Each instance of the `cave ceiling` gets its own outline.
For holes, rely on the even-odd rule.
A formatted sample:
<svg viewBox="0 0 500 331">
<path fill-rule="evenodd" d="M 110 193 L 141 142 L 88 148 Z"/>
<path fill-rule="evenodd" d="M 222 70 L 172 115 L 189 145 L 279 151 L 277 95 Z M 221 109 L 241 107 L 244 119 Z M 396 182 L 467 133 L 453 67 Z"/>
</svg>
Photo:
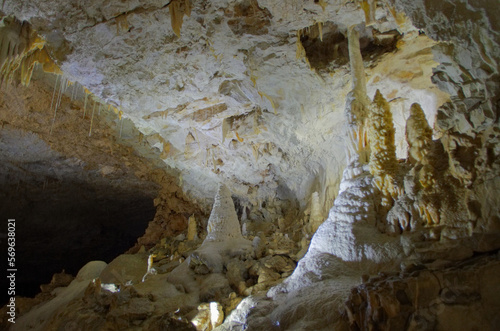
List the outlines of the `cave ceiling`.
<svg viewBox="0 0 500 331">
<path fill-rule="evenodd" d="M 433 127 L 438 107 L 448 100 L 450 93 L 432 83 L 433 68 L 438 66 L 434 52 L 437 43 L 411 24 L 410 19 L 388 2 L 346 1 L 289 1 L 277 2 L 264 0 L 190 1 L 39 1 L 8 1 L 3 1 L 2 13 L 27 22 L 45 41 L 45 49 L 69 81 L 77 83 L 93 96 L 131 122 L 145 136 L 146 148 L 158 153 L 166 168 L 175 174 L 184 191 L 201 204 L 209 205 L 218 183 L 225 182 L 243 206 L 258 206 L 264 201 L 292 201 L 304 207 L 313 192 L 318 192 L 324 213 L 328 211 L 338 190 L 342 170 L 345 166 L 345 99 L 351 88 L 351 81 L 346 38 L 348 28 L 354 26 L 360 31 L 360 45 L 365 65 L 368 96 L 372 98 L 377 88 L 387 97 L 393 110 L 398 158 L 405 158 L 408 153 L 403 130 L 412 102 L 421 104 L 429 122 Z"/>
</svg>

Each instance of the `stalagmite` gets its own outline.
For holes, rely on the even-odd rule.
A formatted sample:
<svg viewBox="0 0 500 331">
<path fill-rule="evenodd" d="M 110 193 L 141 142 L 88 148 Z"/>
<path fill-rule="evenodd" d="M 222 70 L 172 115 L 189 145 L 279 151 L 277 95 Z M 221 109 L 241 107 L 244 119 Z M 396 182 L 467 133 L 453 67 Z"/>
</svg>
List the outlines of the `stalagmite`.
<svg viewBox="0 0 500 331">
<path fill-rule="evenodd" d="M 147 271 L 146 272 L 142 278 L 142 282 L 144 282 L 145 281 L 147 276 L 150 275 L 155 275 L 157 272 L 155 268 L 153 268 L 153 260 L 155 256 L 154 254 L 150 254 L 148 257 Z"/>
<path fill-rule="evenodd" d="M 426 220 L 428 225 L 439 224 L 440 220 L 438 207 L 437 209 L 433 198 L 431 198 L 436 187 L 436 170 L 433 165 L 429 154 L 431 149 L 432 139 L 432 130 L 429 126 L 424 113 L 420 105 L 414 102 L 410 109 L 410 115 L 406 123 L 406 137 L 409 147 L 409 160 L 415 165 L 416 175 L 419 183 L 423 190 L 422 195 L 418 200 L 418 210 L 421 217 Z"/>
<path fill-rule="evenodd" d="M 228 239 L 234 239 L 243 238 L 241 232 L 240 224 L 238 220 L 231 194 L 227 187 L 222 184 L 220 184 L 216 195 L 212 211 L 209 218 L 207 228 L 207 236 L 205 241 L 222 241 Z"/>
<path fill-rule="evenodd" d="M 252 242 L 243 237 L 238 219 L 230 192 L 225 185 L 220 184 L 218 188 L 212 210 L 207 225 L 207 235 L 201 246 L 189 256 L 187 262 L 190 268 L 196 273 L 206 274 L 207 272 L 214 273 L 218 273 L 222 272 L 226 263 L 231 259 L 237 256 L 243 257 L 253 255 Z"/>
<path fill-rule="evenodd" d="M 321 207 L 319 199 L 319 194 L 318 192 L 314 192 L 311 197 L 311 202 L 310 221 L 309 221 L 311 228 L 311 233 L 313 233 L 317 230 L 324 220 L 321 214 Z"/>
<path fill-rule="evenodd" d="M 406 122 L 406 137 L 409 147 L 409 157 L 411 162 L 414 163 L 419 162 L 424 164 L 427 163 L 426 156 L 429 150 L 430 144 L 432 140 L 432 130 L 429 126 L 424 113 L 421 107 L 418 103 L 411 104 L 410 115 Z"/>
<path fill-rule="evenodd" d="M 377 89 L 370 111 L 368 136 L 371 150 L 369 165 L 370 171 L 374 177 L 375 184 L 382 194 L 382 206 L 389 209 L 392 205 L 393 201 L 399 194 L 395 180 L 398 164 L 396 156 L 394 137 L 395 131 L 392 118 L 392 114 L 388 103 L 382 95 Z"/>
</svg>

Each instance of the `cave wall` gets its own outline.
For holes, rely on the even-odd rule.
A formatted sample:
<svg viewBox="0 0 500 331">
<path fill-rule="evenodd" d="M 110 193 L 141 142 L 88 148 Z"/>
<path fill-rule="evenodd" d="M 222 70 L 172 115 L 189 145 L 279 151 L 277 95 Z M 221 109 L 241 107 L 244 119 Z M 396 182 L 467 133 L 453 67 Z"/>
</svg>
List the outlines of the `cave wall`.
<svg viewBox="0 0 500 331">
<path fill-rule="evenodd" d="M 134 247 L 138 238 L 142 237 L 156 213 L 155 199 L 168 180 L 169 190 L 162 196 L 170 201 L 168 212 L 161 213 L 167 219 L 177 217 L 177 221 L 173 221 L 156 231 L 159 237 L 165 231 L 171 234 L 184 230 L 187 225 L 187 218 L 198 210 L 181 198 L 172 197 L 176 190 L 176 185 L 163 169 L 155 169 L 154 163 L 158 156 L 141 148 L 141 136 L 130 123 L 121 121 L 114 113 L 104 109 L 96 110 L 91 135 L 91 110 L 84 110 L 84 95 L 82 87 L 77 85 L 69 86 L 65 95 L 60 89 L 56 76 L 44 73 L 38 67 L 28 88 L 18 83 L 3 84 L 0 99 L 0 153 L 2 161 L 0 175 L 0 214 L 3 219 L 16 218 L 17 259 L 20 272 L 18 279 L 18 295 L 31 297 L 40 292 L 40 284 L 49 283 L 53 274 L 64 270 L 69 274 L 75 275 L 86 262 L 92 260 L 103 260 L 109 262 L 117 255 Z M 61 102 L 54 118 L 54 96 L 61 93 Z M 2 238 L 2 246 L 6 251 L 6 241 Z M 152 245 L 146 239 L 143 244 Z M 1 300 L 7 300 L 5 293 Z"/>
</svg>

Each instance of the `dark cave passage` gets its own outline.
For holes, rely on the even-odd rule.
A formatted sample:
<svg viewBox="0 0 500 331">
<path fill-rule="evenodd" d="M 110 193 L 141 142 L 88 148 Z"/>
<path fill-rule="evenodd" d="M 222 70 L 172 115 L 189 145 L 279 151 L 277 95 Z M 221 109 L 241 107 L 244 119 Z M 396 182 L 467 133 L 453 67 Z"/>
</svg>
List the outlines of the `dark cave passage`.
<svg viewBox="0 0 500 331">
<path fill-rule="evenodd" d="M 118 255 L 129 249 L 144 232 L 148 224 L 154 217 L 153 197 L 146 195 L 142 192 L 127 190 L 118 185 L 63 181 L 55 181 L 47 185 L 21 182 L 17 185 L 3 185 L 0 203 L 0 213 L 3 226 L 1 230 L 2 251 L 7 253 L 5 236 L 7 229 L 7 219 L 16 218 L 16 295 L 31 297 L 40 292 L 40 285 L 49 283 L 53 274 L 64 270 L 74 276 L 83 265 L 92 260 L 102 260 L 108 263 Z M 7 290 L 2 292 L 2 305 L 7 302 Z M 2 288 L 7 289 L 7 282 Z M 1 259 L 6 261 L 6 255 Z"/>
</svg>

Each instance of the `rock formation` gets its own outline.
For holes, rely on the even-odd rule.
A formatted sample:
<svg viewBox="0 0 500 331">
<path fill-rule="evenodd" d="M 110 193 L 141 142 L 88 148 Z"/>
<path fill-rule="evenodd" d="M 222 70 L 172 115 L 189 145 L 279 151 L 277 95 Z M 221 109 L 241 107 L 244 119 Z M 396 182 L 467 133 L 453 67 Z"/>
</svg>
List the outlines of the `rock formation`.
<svg viewBox="0 0 500 331">
<path fill-rule="evenodd" d="M 358 0 L 354 1 L 184 0 L 96 1 L 4 0 L 0 9 L 0 201 L 0 214 L 17 219 L 19 275 L 15 324 L 9 324 L 4 306 L 0 324 L 2 329 L 272 330 L 391 329 L 403 330 L 476 328 L 498 330 L 500 225 L 499 28 L 495 1 Z"/>
<path fill-rule="evenodd" d="M 230 192 L 225 186 L 221 184 L 218 189 L 210 216 L 208 220 L 207 231 L 207 235 L 205 242 L 213 241 L 220 242 L 230 239 L 243 239 L 241 232 L 241 227 L 236 214 Z"/>
</svg>

